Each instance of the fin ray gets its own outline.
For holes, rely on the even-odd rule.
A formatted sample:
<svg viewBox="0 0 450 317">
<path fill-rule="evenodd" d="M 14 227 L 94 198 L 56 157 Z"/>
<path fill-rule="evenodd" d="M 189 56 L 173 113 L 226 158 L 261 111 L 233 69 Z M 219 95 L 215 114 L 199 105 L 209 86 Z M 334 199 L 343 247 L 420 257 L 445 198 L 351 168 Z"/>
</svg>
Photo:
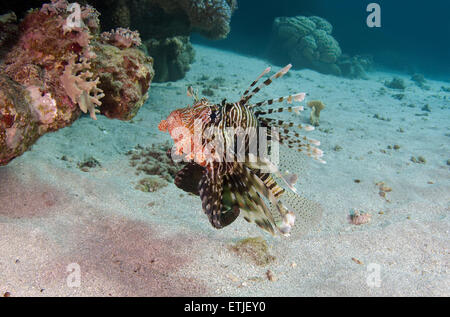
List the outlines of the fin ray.
<svg viewBox="0 0 450 317">
<path fill-rule="evenodd" d="M 288 64 L 275 74 L 271 76 L 271 77 L 267 79 L 261 84 L 252 90 L 250 93 L 244 94 L 239 103 L 243 105 L 247 103 L 251 98 L 265 86 L 267 86 L 271 84 L 274 79 L 282 77 L 285 74 L 289 71 L 292 66 L 292 64 Z M 267 72 L 267 68 L 259 78 L 258 76 L 258 80 Z M 255 86 L 257 81 L 255 81 L 250 87 L 250 88 L 254 86 L 254 84 Z"/>
</svg>

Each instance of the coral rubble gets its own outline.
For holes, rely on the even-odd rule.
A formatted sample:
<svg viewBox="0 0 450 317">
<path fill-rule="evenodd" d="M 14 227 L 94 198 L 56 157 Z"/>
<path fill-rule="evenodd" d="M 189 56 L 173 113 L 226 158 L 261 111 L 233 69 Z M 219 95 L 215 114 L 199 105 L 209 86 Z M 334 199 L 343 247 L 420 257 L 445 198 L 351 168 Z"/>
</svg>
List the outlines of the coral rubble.
<svg viewBox="0 0 450 317">
<path fill-rule="evenodd" d="M 430 87 L 426 85 L 426 80 L 423 74 L 416 73 L 412 75 L 411 80 L 419 87 L 425 90 L 430 90 Z"/>
<path fill-rule="evenodd" d="M 338 59 L 337 64 L 341 71 L 342 76 L 347 77 L 353 79 L 357 79 L 359 78 L 363 79 L 367 79 L 367 72 L 373 70 L 374 66 L 373 67 L 374 62 L 372 57 L 368 55 L 361 55 L 349 56 L 344 54 Z"/>
<path fill-rule="evenodd" d="M 235 244 L 229 246 L 229 250 L 241 257 L 249 260 L 253 263 L 259 266 L 264 266 L 269 264 L 275 261 L 275 257 L 269 253 L 269 248 L 266 241 L 261 237 L 256 237 L 252 238 L 247 238 L 239 241 Z"/>
<path fill-rule="evenodd" d="M 162 188 L 167 186 L 168 182 L 155 175 L 151 175 L 149 176 L 144 178 L 140 180 L 138 185 L 135 186 L 135 189 L 139 190 L 143 192 L 154 192 Z"/>
<path fill-rule="evenodd" d="M 347 218 L 350 224 L 356 225 L 360 225 L 364 224 L 369 223 L 371 219 L 371 215 L 369 213 L 361 212 L 358 210 L 354 210 L 352 214 L 350 214 Z"/>
<path fill-rule="evenodd" d="M 41 9 L 30 10 L 18 25 L 13 14 L 0 16 L 0 30 L 4 31 L 0 37 L 0 83 L 2 87 L 0 98 L 0 165 L 4 165 L 28 149 L 38 137 L 49 131 L 54 131 L 69 125 L 80 116 L 82 112 L 89 112 L 93 119 L 99 111 L 98 107 L 105 103 L 103 113 L 110 117 L 126 120 L 132 118 L 144 101 L 153 75 L 152 60 L 136 49 L 123 46 L 124 41 L 118 41 L 122 35 L 132 43 L 139 43 L 135 33 L 119 30 L 111 33 L 110 42 L 118 47 L 105 43 L 105 36 L 99 37 L 99 13 L 89 5 L 79 7 L 79 20 L 73 19 L 70 9 L 78 4 L 70 4 L 65 0 L 54 0 L 43 5 Z M 12 44 L 11 35 L 17 36 Z M 106 92 L 108 96 L 103 102 Z M 136 36 L 131 39 L 129 34 Z"/>
<path fill-rule="evenodd" d="M 80 163 L 79 161 L 77 165 L 80 170 L 84 172 L 89 172 L 89 169 L 99 167 L 101 167 L 101 164 L 98 160 L 91 156 L 91 157 L 86 158 L 82 161 Z"/>
<path fill-rule="evenodd" d="M 167 152 L 171 149 L 171 145 L 168 142 L 160 144 L 152 144 L 151 147 L 143 147 L 138 145 L 132 150 L 126 153 L 129 157 L 131 166 L 136 168 L 136 174 L 154 175 L 172 183 L 177 173 L 183 166 L 183 164 L 176 163 L 168 156 Z"/>
<path fill-rule="evenodd" d="M 390 81 L 385 81 L 384 86 L 386 86 L 388 88 L 399 90 L 404 90 L 406 87 L 404 82 L 403 79 L 395 77 Z"/>
</svg>

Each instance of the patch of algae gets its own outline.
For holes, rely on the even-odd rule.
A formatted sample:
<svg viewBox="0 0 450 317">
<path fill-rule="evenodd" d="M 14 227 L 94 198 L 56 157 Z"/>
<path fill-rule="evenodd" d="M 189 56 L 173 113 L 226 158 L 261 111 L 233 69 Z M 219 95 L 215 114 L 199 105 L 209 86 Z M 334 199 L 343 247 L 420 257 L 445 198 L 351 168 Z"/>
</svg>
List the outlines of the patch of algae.
<svg viewBox="0 0 450 317">
<path fill-rule="evenodd" d="M 175 176 L 180 169 L 183 168 L 183 164 L 174 163 L 167 153 L 172 147 L 168 142 L 164 143 L 158 144 L 153 144 L 149 147 L 144 147 L 138 144 L 134 149 L 129 151 L 125 154 L 129 155 L 130 165 L 136 169 L 136 175 L 143 174 L 149 176 L 155 175 L 169 182 L 173 182 Z"/>
<path fill-rule="evenodd" d="M 234 244 L 227 247 L 233 252 L 242 258 L 250 260 L 253 263 L 259 266 L 265 266 L 275 261 L 275 257 L 269 254 L 269 248 L 266 241 L 261 237 L 252 237 L 243 239 Z"/>
<path fill-rule="evenodd" d="M 134 188 L 143 192 L 154 192 L 160 189 L 161 188 L 166 187 L 168 183 L 164 180 L 161 178 L 157 176 L 151 175 L 151 176 L 144 178 L 140 180 L 138 185 Z"/>
</svg>

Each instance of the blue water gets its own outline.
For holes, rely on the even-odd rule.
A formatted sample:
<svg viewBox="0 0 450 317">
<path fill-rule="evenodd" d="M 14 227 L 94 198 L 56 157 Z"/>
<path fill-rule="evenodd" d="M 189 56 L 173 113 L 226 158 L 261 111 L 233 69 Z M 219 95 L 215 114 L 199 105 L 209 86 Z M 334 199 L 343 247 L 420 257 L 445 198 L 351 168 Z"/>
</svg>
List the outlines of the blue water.
<svg viewBox="0 0 450 317">
<path fill-rule="evenodd" d="M 450 0 L 381 0 L 381 28 L 369 28 L 366 23 L 368 0 L 237 0 L 240 8 L 234 13 L 228 38 L 215 42 L 193 33 L 196 57 L 184 77 L 170 82 L 152 82 L 145 103 L 130 121 L 112 120 L 101 114 L 95 121 L 85 114 L 69 126 L 44 135 L 22 155 L 0 169 L 0 295 L 25 296 L 314 296 L 449 296 L 448 253 L 450 190 L 450 94 L 450 42 Z M 310 138 L 320 140 L 327 164 L 322 165 L 280 146 L 280 162 L 288 165 L 289 173 L 281 168 L 289 186 L 295 178 L 291 173 L 300 174 L 297 188 L 302 200 L 283 195 L 299 214 L 291 238 L 274 239 L 241 218 L 221 230 L 214 229 L 203 211 L 202 199 L 183 190 L 167 175 L 177 171 L 166 156 L 166 150 L 175 143 L 168 133 L 164 133 L 157 128 L 174 110 L 192 105 L 195 100 L 185 93 L 190 85 L 212 103 L 238 101 L 249 84 L 270 64 L 274 72 L 261 79 L 258 85 L 281 68 L 267 56 L 273 21 L 277 16 L 321 16 L 333 25 L 333 35 L 347 55 L 368 54 L 373 56 L 379 72 L 360 80 L 322 75 L 313 70 L 293 70 L 266 87 L 253 98 L 254 102 L 298 92 L 307 92 L 303 114 L 268 112 L 269 117 L 305 127 L 311 124 L 309 101 L 320 100 L 326 105 L 320 116 L 320 125 L 313 131 L 291 131 L 303 145 Z M 9 78 L 0 77 L 0 86 L 25 94 L 0 100 L 0 164 L 4 148 L 11 153 L 8 143 L 28 146 L 28 140 L 17 133 L 28 121 L 31 127 L 22 133 L 36 133 L 38 126 L 36 112 L 47 114 L 49 98 L 69 96 L 60 81 L 55 81 L 61 89 L 57 95 L 41 92 L 46 101 L 43 107 Z M 16 6 L 19 20 L 29 7 L 39 7 L 36 0 L 1 0 L 0 9 Z M 265 243 L 236 254 L 235 242 L 262 235 L 269 246 L 267 255 Z M 73 263 L 81 269 L 80 287 L 72 287 L 70 281 Z M 58 68 L 34 67 L 30 60 L 26 70 L 39 70 L 44 82 L 47 68 L 54 77 Z M 356 211 L 372 216 L 368 223 L 349 222 Z M 428 78 L 423 88 L 410 79 L 412 73 L 422 73 Z M 276 261 L 263 267 L 254 263 L 253 254 L 266 260 L 276 255 Z M 401 90 L 386 86 L 395 77 L 404 81 L 406 88 Z M 299 238 L 296 234 L 318 223 L 321 230 Z M 371 279 L 374 266 L 379 271 L 381 286 Z M 10 115 L 11 99 L 20 116 Z M 261 176 L 256 186 L 266 195 Z M 133 60 L 124 55 L 124 64 L 133 65 Z M 217 182 L 211 201 L 217 203 Z M 240 177 L 239 183 L 250 183 L 249 177 Z M 216 121 L 217 113 L 211 110 L 210 119 Z M 121 79 L 110 83 L 122 87 Z M 122 72 L 135 79 L 135 72 Z M 133 99 L 127 94 L 120 101 Z M 104 3 L 101 12 L 107 17 Z"/>
<path fill-rule="evenodd" d="M 231 32 L 228 38 L 224 40 L 213 42 L 194 35 L 193 42 L 200 43 L 246 54 L 264 57 L 267 47 L 274 18 L 281 16 L 312 15 L 318 15 L 328 20 L 333 26 L 333 36 L 338 40 L 343 52 L 350 55 L 361 54 L 369 54 L 373 56 L 377 64 L 391 69 L 410 73 L 419 72 L 431 77 L 438 79 L 450 81 L 450 23 L 448 18 L 450 11 L 450 2 L 439 0 L 423 1 L 419 0 L 405 1 L 381 0 L 377 1 L 361 0 L 348 0 L 344 1 L 326 0 L 304 0 L 300 1 L 290 0 L 262 0 L 260 1 L 238 1 L 239 7 L 232 18 Z M 366 10 L 368 3 L 377 2 L 381 7 L 381 28 L 369 28 L 366 24 L 366 19 L 369 14 Z"/>
</svg>

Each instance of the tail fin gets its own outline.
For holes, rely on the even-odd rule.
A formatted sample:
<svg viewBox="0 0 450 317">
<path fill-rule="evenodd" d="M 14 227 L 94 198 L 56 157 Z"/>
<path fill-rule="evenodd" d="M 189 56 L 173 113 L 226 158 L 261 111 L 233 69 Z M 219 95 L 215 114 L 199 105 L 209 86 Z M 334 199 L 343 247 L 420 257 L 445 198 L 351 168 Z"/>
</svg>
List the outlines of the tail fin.
<svg viewBox="0 0 450 317">
<path fill-rule="evenodd" d="M 286 191 L 281 198 L 279 202 L 286 209 L 287 213 L 282 217 L 279 212 L 278 207 L 271 203 L 270 208 L 271 212 L 275 219 L 278 228 L 280 228 L 280 231 L 291 238 L 297 239 L 311 232 L 319 229 L 319 224 L 322 217 L 323 210 L 321 205 L 315 202 L 290 191 Z"/>
<path fill-rule="evenodd" d="M 273 235 L 275 235 L 275 230 L 276 226 L 275 221 L 269 208 L 260 195 L 266 196 L 261 191 L 258 182 L 259 179 L 248 169 L 242 165 L 234 171 L 233 175 L 227 175 L 225 182 L 229 189 L 228 199 L 232 201 L 239 208 L 242 213 L 244 218 L 247 222 L 254 223 L 259 227 Z M 225 194 L 224 198 L 228 196 Z"/>
</svg>

